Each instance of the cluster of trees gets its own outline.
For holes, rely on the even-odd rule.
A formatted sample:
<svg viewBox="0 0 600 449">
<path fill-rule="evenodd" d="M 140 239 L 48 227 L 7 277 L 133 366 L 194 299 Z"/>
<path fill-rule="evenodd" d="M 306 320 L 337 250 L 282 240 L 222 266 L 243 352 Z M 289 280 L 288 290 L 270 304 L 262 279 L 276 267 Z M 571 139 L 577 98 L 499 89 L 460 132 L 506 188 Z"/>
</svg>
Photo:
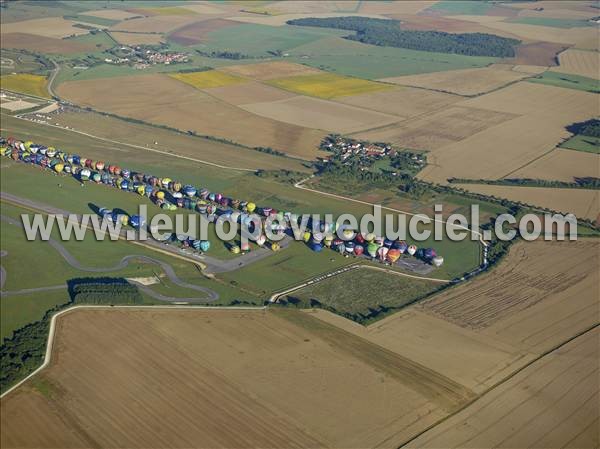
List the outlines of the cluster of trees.
<svg viewBox="0 0 600 449">
<path fill-rule="evenodd" d="M 253 149 L 260 152 L 278 156 L 286 156 L 286 154 L 285 153 L 274 149 L 270 147 L 254 147 Z"/>
<path fill-rule="evenodd" d="M 511 57 L 515 55 L 514 46 L 521 42 L 517 40 L 484 33 L 465 33 L 457 34 L 435 31 L 402 30 L 398 20 L 358 17 L 308 18 L 294 19 L 286 22 L 290 25 L 322 27 L 353 31 L 357 32 L 344 38 L 351 40 L 355 40 L 366 44 L 404 48 L 415 50 L 458 54 L 472 56 Z"/>
<path fill-rule="evenodd" d="M 102 278 L 77 278 L 68 281 L 68 290 L 73 304 L 139 304 L 144 301 L 139 291 L 138 287 L 121 278 L 116 278 L 104 277 Z"/>
<path fill-rule="evenodd" d="M 495 185 L 512 186 L 535 187 L 564 188 L 600 189 L 600 178 L 592 177 L 576 177 L 574 182 L 566 182 L 562 181 L 524 178 L 510 178 L 494 180 L 484 179 L 456 178 L 447 179 L 450 183 L 461 184 L 480 184 Z"/>
<path fill-rule="evenodd" d="M 253 59 L 253 57 L 239 52 L 225 50 L 221 51 L 210 51 L 210 52 L 199 50 L 197 48 L 196 52 L 201 56 L 212 58 L 227 59 L 234 60 L 249 59 Z"/>
<path fill-rule="evenodd" d="M 574 123 L 571 125 L 567 126 L 567 130 L 572 133 L 578 135 L 584 135 L 584 136 L 600 138 L 600 119 L 592 119 L 582 122 Z"/>
<path fill-rule="evenodd" d="M 306 177 L 306 173 L 302 172 L 295 171 L 289 170 L 261 170 L 256 171 L 256 176 L 267 179 L 271 179 L 280 182 L 294 184 L 300 181 Z"/>
</svg>

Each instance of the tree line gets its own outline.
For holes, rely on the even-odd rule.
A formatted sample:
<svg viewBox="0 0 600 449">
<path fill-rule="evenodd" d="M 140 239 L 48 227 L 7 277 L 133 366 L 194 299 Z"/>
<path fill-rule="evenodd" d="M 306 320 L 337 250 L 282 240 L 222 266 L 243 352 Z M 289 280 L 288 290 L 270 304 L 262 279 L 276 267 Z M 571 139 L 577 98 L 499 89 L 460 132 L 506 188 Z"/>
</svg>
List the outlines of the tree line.
<svg viewBox="0 0 600 449">
<path fill-rule="evenodd" d="M 574 123 L 565 128 L 570 132 L 576 135 L 584 135 L 584 136 L 600 138 L 600 119 L 591 119 L 586 121 Z"/>
<path fill-rule="evenodd" d="M 449 178 L 448 181 L 455 184 L 479 184 L 494 185 L 511 186 L 534 187 L 562 188 L 583 189 L 600 189 L 600 178 L 592 177 L 575 177 L 573 182 L 569 182 L 553 180 L 522 178 L 509 178 L 492 180 L 486 179 L 454 178 Z"/>
<path fill-rule="evenodd" d="M 461 33 L 457 34 L 438 31 L 402 30 L 400 21 L 389 19 L 381 19 L 353 16 L 349 17 L 315 18 L 305 18 L 290 20 L 285 23 L 290 25 L 320 27 L 356 31 L 353 35 L 345 36 L 346 39 L 358 41 L 367 44 L 410 49 L 415 50 L 457 54 L 471 56 L 507 57 L 513 57 L 515 53 L 514 46 L 521 42 L 518 40 L 485 33 Z"/>
</svg>

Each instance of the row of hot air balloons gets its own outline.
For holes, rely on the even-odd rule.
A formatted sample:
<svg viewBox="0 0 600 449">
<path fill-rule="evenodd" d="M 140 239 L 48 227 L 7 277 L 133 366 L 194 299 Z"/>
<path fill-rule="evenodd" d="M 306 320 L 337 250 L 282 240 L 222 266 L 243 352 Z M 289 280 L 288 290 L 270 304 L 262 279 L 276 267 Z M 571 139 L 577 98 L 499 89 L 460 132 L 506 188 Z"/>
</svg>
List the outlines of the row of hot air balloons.
<svg viewBox="0 0 600 449">
<path fill-rule="evenodd" d="M 250 215 L 256 212 L 265 217 L 276 217 L 279 223 L 273 223 L 270 230 L 275 233 L 283 233 L 288 228 L 284 223 L 298 222 L 298 215 L 268 207 L 258 208 L 254 202 L 229 198 L 217 192 L 184 184 L 167 177 L 162 178 L 137 172 L 101 161 L 96 161 L 28 141 L 22 142 L 10 136 L 7 140 L 0 137 L 0 155 L 16 160 L 35 164 L 52 169 L 57 173 L 68 173 L 83 181 L 89 181 L 110 185 L 121 190 L 132 192 L 148 197 L 158 206 L 166 210 L 174 210 L 178 208 L 193 210 L 208 216 L 211 221 L 222 215 L 233 221 L 251 226 L 253 225 Z M 402 241 L 391 241 L 371 234 L 363 235 L 351 229 L 343 229 L 344 240 L 335 238 L 331 235 L 337 231 L 337 223 L 313 222 L 311 227 L 320 231 L 313 234 L 307 232 L 302 237 L 313 251 L 320 252 L 325 246 L 344 254 L 359 256 L 367 255 L 385 262 L 396 263 L 403 253 L 418 257 L 439 267 L 443 262 L 443 257 L 438 256 L 433 248 L 419 249 Z M 186 246 L 207 250 L 211 243 L 176 237 L 176 240 Z M 145 225 L 138 216 L 119 218 L 111 215 L 111 219 L 128 220 L 123 224 L 131 224 L 135 229 Z M 274 252 L 280 248 L 276 242 L 268 242 L 262 232 L 255 242 L 259 246 L 268 245 Z M 229 245 L 230 251 L 236 253 L 249 251 L 250 247 L 245 243 L 239 246 L 235 244 Z"/>
</svg>

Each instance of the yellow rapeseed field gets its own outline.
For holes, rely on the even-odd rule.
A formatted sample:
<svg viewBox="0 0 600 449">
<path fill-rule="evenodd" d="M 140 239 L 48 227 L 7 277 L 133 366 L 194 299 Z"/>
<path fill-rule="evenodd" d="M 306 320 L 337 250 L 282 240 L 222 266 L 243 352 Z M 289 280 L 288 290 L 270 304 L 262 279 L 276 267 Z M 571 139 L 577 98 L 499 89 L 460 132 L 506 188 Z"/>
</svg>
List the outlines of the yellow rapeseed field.
<svg viewBox="0 0 600 449">
<path fill-rule="evenodd" d="M 393 88 L 391 86 L 381 83 L 355 78 L 347 77 L 329 73 L 312 75 L 301 75 L 270 80 L 268 84 L 287 90 L 311 96 L 329 99 L 337 97 L 354 95 L 379 91 Z"/>
<path fill-rule="evenodd" d="M 21 74 L 17 74 L 5 75 L 0 77 L 0 87 L 11 91 L 23 93 L 45 98 L 50 98 L 46 85 L 48 84 L 45 76 L 23 73 Z"/>
<path fill-rule="evenodd" d="M 168 75 L 185 83 L 189 84 L 198 89 L 221 87 L 241 83 L 247 81 L 243 78 L 239 77 L 215 70 L 185 73 L 176 73 Z"/>
</svg>

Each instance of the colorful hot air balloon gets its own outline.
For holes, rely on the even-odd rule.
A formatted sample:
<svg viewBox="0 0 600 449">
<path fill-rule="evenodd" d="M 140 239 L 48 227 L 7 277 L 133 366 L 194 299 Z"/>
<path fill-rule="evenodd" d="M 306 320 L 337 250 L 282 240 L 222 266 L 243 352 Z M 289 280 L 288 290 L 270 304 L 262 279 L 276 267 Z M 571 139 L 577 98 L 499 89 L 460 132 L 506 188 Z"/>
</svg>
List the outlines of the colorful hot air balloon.
<svg viewBox="0 0 600 449">
<path fill-rule="evenodd" d="M 356 242 L 360 244 L 364 243 L 365 241 L 365 240 L 362 234 L 358 233 L 355 238 Z"/>
<path fill-rule="evenodd" d="M 444 260 L 444 258 L 443 257 L 438 255 L 433 258 L 432 262 L 434 266 L 439 267 L 443 264 Z"/>
<path fill-rule="evenodd" d="M 81 179 L 81 180 L 85 181 L 89 180 L 90 174 L 91 176 L 91 171 L 88 169 L 82 169 L 79 174 Z"/>
<path fill-rule="evenodd" d="M 204 240 L 200 242 L 200 250 L 204 252 L 208 251 L 210 248 L 210 242 L 206 240 Z"/>
<path fill-rule="evenodd" d="M 182 184 L 179 182 L 173 182 L 172 185 L 172 190 L 174 190 L 176 192 L 180 192 L 182 188 Z"/>
<path fill-rule="evenodd" d="M 398 248 L 402 255 L 403 254 L 407 251 L 408 247 L 407 243 L 404 241 L 400 241 L 398 247 Z"/>
<path fill-rule="evenodd" d="M 105 166 L 104 162 L 100 161 L 96 162 L 95 168 L 100 171 L 104 170 Z"/>
<path fill-rule="evenodd" d="M 436 255 L 436 253 L 434 249 L 432 248 L 428 248 L 424 250 L 424 258 L 430 260 L 432 260 Z"/>
<path fill-rule="evenodd" d="M 310 245 L 311 250 L 317 252 L 318 252 L 322 251 L 323 247 L 324 246 L 320 243 L 313 241 Z"/>
<path fill-rule="evenodd" d="M 234 254 L 239 254 L 240 252 L 240 247 L 236 245 L 232 245 L 230 248 L 230 251 Z"/>
<path fill-rule="evenodd" d="M 63 170 L 64 169 L 64 165 L 60 163 L 59 163 L 55 165 L 54 168 L 55 171 L 60 174 Z"/>
<path fill-rule="evenodd" d="M 381 262 L 385 261 L 387 257 L 387 252 L 388 254 L 389 250 L 386 246 L 381 246 L 377 251 L 377 255 L 378 255 Z"/>
<path fill-rule="evenodd" d="M 256 240 L 257 245 L 259 246 L 263 246 L 266 241 L 266 237 L 265 236 L 261 234 L 261 236 L 260 234 Z"/>
<path fill-rule="evenodd" d="M 185 185 L 187 186 L 183 187 L 183 192 L 186 196 L 191 197 L 195 196 L 197 192 L 197 189 L 194 187 L 190 185 Z"/>
<path fill-rule="evenodd" d="M 355 245 L 356 246 L 354 242 L 350 241 L 346 241 L 348 242 L 345 242 L 345 251 L 351 254 L 354 252 Z"/>
<path fill-rule="evenodd" d="M 417 251 L 417 246 L 413 245 L 409 245 L 407 250 L 408 254 L 412 256 L 414 256 Z"/>
<path fill-rule="evenodd" d="M 367 253 L 368 253 L 370 257 L 374 258 L 377 254 L 377 249 L 378 251 L 379 247 L 376 243 L 372 242 L 367 245 Z"/>
<path fill-rule="evenodd" d="M 156 194 L 156 198 L 162 200 L 164 200 L 165 196 L 165 193 L 162 191 L 158 191 Z"/>
<path fill-rule="evenodd" d="M 271 250 L 275 252 L 280 250 L 280 246 L 279 243 L 275 242 L 272 242 L 270 246 Z"/>
<path fill-rule="evenodd" d="M 364 252 L 364 248 L 362 245 L 358 244 L 357 244 L 354 249 L 354 254 L 357 256 L 361 256 Z"/>
<path fill-rule="evenodd" d="M 101 176 L 98 172 L 94 172 L 91 177 L 92 181 L 97 182 L 95 183 L 100 183 L 101 181 Z"/>
<path fill-rule="evenodd" d="M 250 251 L 250 247 L 249 242 L 245 241 L 246 242 L 241 242 L 241 250 L 242 252 L 246 252 Z"/>
<path fill-rule="evenodd" d="M 345 240 L 351 240 L 353 239 L 355 234 L 353 230 L 349 229 L 344 229 L 342 234 Z"/>
<path fill-rule="evenodd" d="M 141 216 L 137 215 L 132 215 L 129 221 L 129 224 L 133 227 L 137 229 L 142 228 L 145 224 L 145 222 Z"/>
<path fill-rule="evenodd" d="M 311 237 L 311 233 L 309 231 L 305 231 L 302 237 L 304 242 L 307 243 L 308 243 Z"/>
<path fill-rule="evenodd" d="M 400 251 L 397 249 L 392 248 L 391 250 L 390 248 L 387 254 L 387 260 L 391 262 L 392 264 L 396 262 L 399 259 L 400 255 Z"/>
</svg>

